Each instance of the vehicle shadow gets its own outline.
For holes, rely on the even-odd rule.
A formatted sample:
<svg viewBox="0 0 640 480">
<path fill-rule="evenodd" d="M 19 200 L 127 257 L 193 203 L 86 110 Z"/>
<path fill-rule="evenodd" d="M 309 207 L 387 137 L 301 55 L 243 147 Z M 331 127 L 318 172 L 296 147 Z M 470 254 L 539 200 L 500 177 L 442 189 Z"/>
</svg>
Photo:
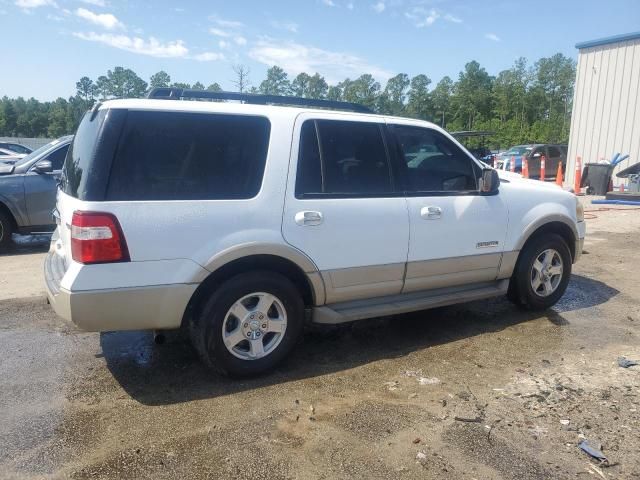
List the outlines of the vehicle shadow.
<svg viewBox="0 0 640 480">
<path fill-rule="evenodd" d="M 305 334 L 303 346 L 298 346 L 281 366 L 272 373 L 253 379 L 231 380 L 212 373 L 201 364 L 188 342 L 183 339 L 172 340 L 166 345 L 155 346 L 151 332 L 111 332 L 101 334 L 100 341 L 108 369 L 126 392 L 135 400 L 146 405 L 164 405 L 228 395 L 241 391 L 308 378 L 350 369 L 374 361 L 405 356 L 413 351 L 501 330 L 534 319 L 545 317 L 556 326 L 562 327 L 569 323 L 560 313 L 573 310 L 592 307 L 605 302 L 620 292 L 600 282 L 575 274 L 565 296 L 556 308 L 542 313 L 525 311 L 514 306 L 505 298 L 497 298 L 380 319 L 362 321 L 336 328 L 314 328 Z"/>
<path fill-rule="evenodd" d="M 51 236 L 50 234 L 27 235 L 20 235 L 14 234 L 12 238 L 13 239 L 13 243 L 7 250 L 0 253 L 0 258 L 2 257 L 24 255 L 36 253 L 42 253 L 48 251 L 50 246 Z"/>
</svg>

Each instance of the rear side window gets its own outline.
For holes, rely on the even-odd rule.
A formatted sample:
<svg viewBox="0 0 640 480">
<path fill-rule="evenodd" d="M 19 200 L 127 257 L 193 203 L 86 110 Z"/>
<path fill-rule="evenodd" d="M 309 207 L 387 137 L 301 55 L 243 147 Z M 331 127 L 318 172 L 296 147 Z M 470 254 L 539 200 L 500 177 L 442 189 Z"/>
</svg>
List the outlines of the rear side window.
<svg viewBox="0 0 640 480">
<path fill-rule="evenodd" d="M 390 165 L 380 125 L 373 123 L 325 120 L 308 120 L 303 125 L 301 133 L 298 172 L 296 180 L 296 194 L 298 198 L 317 195 L 327 196 L 336 195 L 343 197 L 354 197 L 383 195 L 393 191 Z"/>
<path fill-rule="evenodd" d="M 551 158 L 556 158 L 561 156 L 561 153 L 558 147 L 552 146 L 548 146 L 547 148 L 548 156 Z"/>
<path fill-rule="evenodd" d="M 95 169 L 93 158 L 97 142 L 100 135 L 101 129 L 109 110 L 100 110 L 94 113 L 88 111 L 83 118 L 74 137 L 74 140 L 67 154 L 67 159 L 64 163 L 61 188 L 65 193 L 74 197 L 84 200 L 91 200 L 88 194 L 89 186 L 93 179 L 97 179 L 98 176 L 89 174 Z"/>
<path fill-rule="evenodd" d="M 197 200 L 220 199 L 245 199 L 254 197 L 260 189 L 268 150 L 270 127 L 269 121 L 262 117 L 211 114 L 144 111 L 129 111 L 112 164 L 106 200 Z"/>
</svg>

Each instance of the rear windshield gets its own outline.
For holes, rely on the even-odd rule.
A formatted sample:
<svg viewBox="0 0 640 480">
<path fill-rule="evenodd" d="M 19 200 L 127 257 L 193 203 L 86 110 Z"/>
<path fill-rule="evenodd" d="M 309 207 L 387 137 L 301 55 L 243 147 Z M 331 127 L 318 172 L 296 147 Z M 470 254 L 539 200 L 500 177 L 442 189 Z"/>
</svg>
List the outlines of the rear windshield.
<svg viewBox="0 0 640 480">
<path fill-rule="evenodd" d="M 130 111 L 127 116 L 113 162 L 105 200 L 169 200 L 244 199 L 254 197 L 260 189 L 269 143 L 270 124 L 266 118 L 253 116 L 146 111 Z"/>
</svg>

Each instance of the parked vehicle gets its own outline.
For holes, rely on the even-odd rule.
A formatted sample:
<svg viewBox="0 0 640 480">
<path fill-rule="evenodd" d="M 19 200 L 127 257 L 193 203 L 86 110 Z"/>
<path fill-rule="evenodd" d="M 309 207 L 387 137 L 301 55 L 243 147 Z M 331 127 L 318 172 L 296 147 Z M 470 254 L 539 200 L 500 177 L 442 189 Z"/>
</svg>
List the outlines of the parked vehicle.
<svg viewBox="0 0 640 480">
<path fill-rule="evenodd" d="M 14 152 L 7 149 L 0 148 L 0 164 L 14 163 L 25 156 L 25 155 Z"/>
<path fill-rule="evenodd" d="M 21 144 L 10 142 L 0 142 L 0 149 L 5 149 L 14 152 L 18 154 L 25 155 L 32 153 L 32 149 Z"/>
<path fill-rule="evenodd" d="M 496 168 L 506 170 L 511 170 L 511 160 L 515 159 L 515 172 L 522 173 L 523 158 L 526 158 L 530 177 L 535 178 L 540 178 L 540 173 L 541 161 L 543 154 L 545 158 L 545 177 L 550 178 L 555 178 L 559 163 L 562 162 L 562 172 L 566 169 L 567 153 L 568 149 L 567 145 L 539 144 L 534 144 L 530 145 L 522 145 L 512 147 L 505 152 L 499 155 L 496 161 Z"/>
<path fill-rule="evenodd" d="M 333 324 L 401 313 L 507 294 L 511 300 L 530 309 L 543 309 L 555 304 L 565 291 L 573 263 L 580 257 L 585 230 L 582 209 L 575 195 L 548 184 L 525 179 L 482 166 L 444 130 L 426 121 L 371 114 L 361 106 L 336 102 L 244 94 L 155 89 L 150 95 L 159 99 L 113 100 L 98 105 L 82 119 L 65 164 L 56 212 L 58 224 L 44 268 L 49 301 L 59 315 L 90 331 L 187 328 L 196 350 L 207 365 L 227 375 L 249 375 L 263 372 L 280 362 L 298 341 L 306 318 L 317 324 Z M 245 101 L 238 103 L 171 100 L 187 97 Z M 301 108 L 266 103 L 301 104 Z"/>
<path fill-rule="evenodd" d="M 8 163 L 0 163 L 0 250 L 6 249 L 11 243 L 12 233 L 29 234 L 54 231 L 56 225 L 51 215 L 54 208 L 58 181 L 60 177 L 62 166 L 73 136 L 66 136 L 53 141 L 12 164 Z"/>
</svg>

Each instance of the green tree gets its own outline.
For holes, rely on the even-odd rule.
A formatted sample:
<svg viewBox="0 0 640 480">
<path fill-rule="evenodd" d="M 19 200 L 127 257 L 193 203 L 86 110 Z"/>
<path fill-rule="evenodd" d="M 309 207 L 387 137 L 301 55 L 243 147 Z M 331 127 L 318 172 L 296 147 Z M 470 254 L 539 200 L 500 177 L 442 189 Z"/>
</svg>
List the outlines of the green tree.
<svg viewBox="0 0 640 480">
<path fill-rule="evenodd" d="M 259 92 L 263 94 L 274 95 L 289 95 L 291 92 L 291 85 L 287 75 L 283 69 L 277 66 L 273 66 L 267 70 L 267 78 L 259 85 Z"/>
<path fill-rule="evenodd" d="M 4 135 L 11 136 L 16 135 L 17 123 L 17 113 L 14 106 L 12 101 L 8 97 L 4 96 L 2 100 L 2 115 L 4 127 L 3 129 Z"/>
<path fill-rule="evenodd" d="M 408 97 L 407 112 L 410 116 L 426 120 L 431 118 L 431 113 L 429 94 L 429 86 L 431 83 L 431 79 L 427 76 L 423 74 L 419 74 L 412 78 L 410 84 L 410 88 L 408 92 Z"/>
<path fill-rule="evenodd" d="M 375 107 L 380 91 L 380 84 L 375 80 L 371 74 L 364 74 L 353 81 L 346 79 L 342 84 L 342 99 L 345 101 L 360 104 L 368 107 L 372 109 Z"/>
<path fill-rule="evenodd" d="M 139 77 L 131 70 L 118 66 L 111 70 L 107 70 L 107 76 L 109 88 L 109 96 L 116 98 L 139 98 L 145 95 L 147 88 L 147 83 Z"/>
<path fill-rule="evenodd" d="M 192 85 L 192 88 L 196 90 L 205 90 L 205 85 L 198 81 Z"/>
<path fill-rule="evenodd" d="M 76 89 L 77 95 L 87 101 L 93 101 L 97 93 L 97 88 L 93 81 L 87 76 L 83 76 L 76 84 Z"/>
<path fill-rule="evenodd" d="M 188 83 L 179 82 L 175 82 L 171 84 L 171 87 L 175 88 L 190 89 L 191 89 L 191 85 Z"/>
<path fill-rule="evenodd" d="M 456 116 L 463 124 L 465 129 L 473 130 L 475 121 L 490 117 L 491 105 L 491 93 L 492 79 L 485 70 L 478 62 L 473 61 L 466 64 L 464 71 L 460 73 L 458 81 L 454 89 L 454 96 L 452 100 L 456 111 Z"/>
<path fill-rule="evenodd" d="M 306 73 L 302 72 L 295 77 L 291 84 L 291 90 L 292 94 L 298 97 L 307 97 L 308 95 L 309 84 L 311 77 Z"/>
<path fill-rule="evenodd" d="M 317 72 L 309 78 L 307 89 L 307 97 L 315 99 L 322 99 L 326 97 L 329 88 L 327 83 L 325 79 Z"/>
<path fill-rule="evenodd" d="M 453 89 L 454 84 L 450 77 L 444 76 L 438 83 L 431 93 L 431 99 L 434 113 L 440 123 L 441 127 L 445 128 L 446 124 L 446 115 L 449 111 L 450 103 L 450 99 Z"/>
<path fill-rule="evenodd" d="M 49 113 L 47 135 L 54 138 L 59 137 L 67 133 L 68 133 L 67 116 L 67 101 L 62 98 L 58 98 L 51 106 Z"/>
<path fill-rule="evenodd" d="M 149 86 L 152 88 L 164 88 L 168 87 L 171 83 L 171 78 L 167 72 L 162 70 L 150 76 Z"/>
<path fill-rule="evenodd" d="M 216 82 L 215 82 L 211 84 L 206 88 L 208 91 L 217 92 L 221 92 L 222 90 L 221 86 Z"/>
<path fill-rule="evenodd" d="M 398 116 L 405 114 L 407 90 L 411 83 L 407 74 L 401 73 L 389 79 L 384 90 L 380 96 L 378 102 L 378 112 Z"/>
</svg>

